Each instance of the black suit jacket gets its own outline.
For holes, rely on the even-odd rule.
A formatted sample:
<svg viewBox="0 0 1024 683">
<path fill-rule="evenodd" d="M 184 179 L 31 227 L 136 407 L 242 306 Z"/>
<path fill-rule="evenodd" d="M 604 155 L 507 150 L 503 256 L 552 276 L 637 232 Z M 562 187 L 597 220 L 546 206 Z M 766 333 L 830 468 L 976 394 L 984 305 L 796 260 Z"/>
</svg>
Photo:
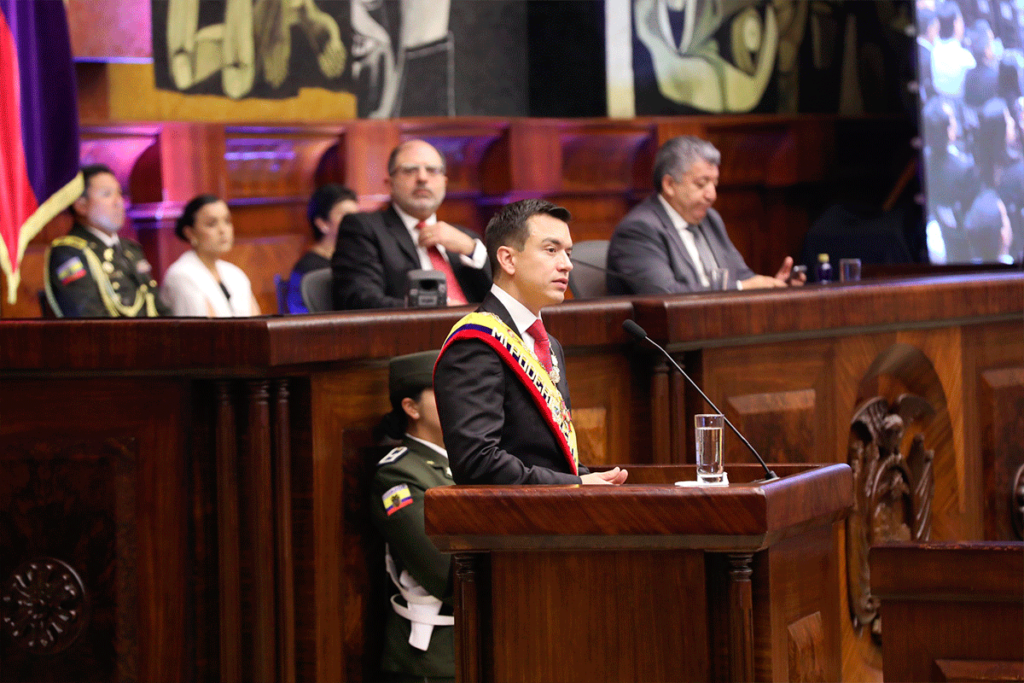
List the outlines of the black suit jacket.
<svg viewBox="0 0 1024 683">
<path fill-rule="evenodd" d="M 434 379 L 435 397 L 451 468 L 457 484 L 580 484 L 580 478 L 572 474 L 570 466 L 554 435 L 543 419 L 540 410 L 520 380 L 490 346 L 479 340 L 462 340 L 449 346 L 441 356 L 436 366 Z M 490 293 L 477 310 L 493 313 L 514 330 L 518 331 L 505 307 Z M 558 386 L 567 406 L 570 406 L 563 351 L 556 339 L 549 337 L 552 351 L 563 371 Z M 589 471 L 581 464 L 578 471 L 584 475 Z"/>
<path fill-rule="evenodd" d="M 696 268 L 668 214 L 655 194 L 638 205 L 626 215 L 616 228 L 609 245 L 607 285 L 610 294 L 668 294 L 703 290 Z M 701 223 L 701 230 L 720 267 L 730 269 L 732 278 L 737 281 L 751 277 L 755 274 L 747 265 L 729 238 L 720 215 L 710 208 Z"/>
<path fill-rule="evenodd" d="M 405 307 L 406 273 L 422 268 L 415 244 L 398 214 L 390 206 L 377 212 L 348 214 L 341 223 L 332 260 L 334 305 L 337 310 Z M 490 267 L 486 264 L 481 270 L 465 266 L 458 257 L 450 259 L 453 272 L 469 302 L 480 302 L 490 288 Z M 472 236 L 471 232 L 458 228 Z"/>
</svg>

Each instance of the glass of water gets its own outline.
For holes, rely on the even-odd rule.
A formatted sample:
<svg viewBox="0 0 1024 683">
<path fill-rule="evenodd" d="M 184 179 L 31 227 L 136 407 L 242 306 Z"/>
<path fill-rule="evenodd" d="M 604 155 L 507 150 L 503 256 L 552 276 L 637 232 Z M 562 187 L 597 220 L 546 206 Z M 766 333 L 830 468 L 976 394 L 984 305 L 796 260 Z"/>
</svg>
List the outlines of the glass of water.
<svg viewBox="0 0 1024 683">
<path fill-rule="evenodd" d="M 723 453 L 723 437 L 724 417 L 720 414 L 697 414 L 695 418 L 695 442 L 697 473 L 697 482 L 702 483 L 722 483 L 724 474 Z"/>
</svg>

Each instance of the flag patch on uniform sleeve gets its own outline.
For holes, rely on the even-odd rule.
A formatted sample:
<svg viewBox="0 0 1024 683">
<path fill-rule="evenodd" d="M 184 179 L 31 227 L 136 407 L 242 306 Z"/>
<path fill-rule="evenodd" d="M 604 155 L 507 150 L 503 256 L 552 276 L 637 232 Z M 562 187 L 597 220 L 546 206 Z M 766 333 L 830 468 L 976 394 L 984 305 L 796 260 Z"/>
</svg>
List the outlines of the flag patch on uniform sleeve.
<svg viewBox="0 0 1024 683">
<path fill-rule="evenodd" d="M 60 265 L 57 269 L 57 275 L 59 280 L 62 285 L 67 285 L 85 276 L 86 272 L 83 262 L 78 256 L 74 256 Z"/>
<path fill-rule="evenodd" d="M 383 494 L 382 498 L 385 509 L 388 516 L 411 504 L 413 501 L 409 487 L 405 484 L 401 484 L 391 488 Z"/>
</svg>

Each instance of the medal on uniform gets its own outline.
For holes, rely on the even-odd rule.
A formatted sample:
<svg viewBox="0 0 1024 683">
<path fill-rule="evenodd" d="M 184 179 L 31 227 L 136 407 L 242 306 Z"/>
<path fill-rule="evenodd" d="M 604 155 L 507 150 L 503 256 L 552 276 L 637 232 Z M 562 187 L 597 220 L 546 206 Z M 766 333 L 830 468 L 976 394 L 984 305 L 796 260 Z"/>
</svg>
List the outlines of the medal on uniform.
<svg viewBox="0 0 1024 683">
<path fill-rule="evenodd" d="M 109 274 L 113 273 L 114 269 L 114 265 L 109 261 L 102 262 L 102 268 L 105 273 Z"/>
<path fill-rule="evenodd" d="M 560 371 L 557 359 L 554 354 L 551 355 L 552 369 L 549 374 L 549 375 L 553 383 L 558 384 L 560 380 Z"/>
<path fill-rule="evenodd" d="M 113 248 L 106 248 L 103 253 L 104 260 L 108 262 L 112 260 L 114 253 Z"/>
</svg>

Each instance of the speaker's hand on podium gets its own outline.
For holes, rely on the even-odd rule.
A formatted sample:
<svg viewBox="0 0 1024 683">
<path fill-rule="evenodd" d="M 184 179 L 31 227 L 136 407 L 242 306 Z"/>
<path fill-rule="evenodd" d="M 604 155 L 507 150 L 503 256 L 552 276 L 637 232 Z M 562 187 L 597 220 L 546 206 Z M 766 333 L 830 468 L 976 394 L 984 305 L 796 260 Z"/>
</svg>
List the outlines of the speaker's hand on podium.
<svg viewBox="0 0 1024 683">
<path fill-rule="evenodd" d="M 612 469 L 602 472 L 595 472 L 580 476 L 583 485 L 621 485 L 626 481 L 628 474 L 627 470 L 616 467 Z"/>
</svg>

